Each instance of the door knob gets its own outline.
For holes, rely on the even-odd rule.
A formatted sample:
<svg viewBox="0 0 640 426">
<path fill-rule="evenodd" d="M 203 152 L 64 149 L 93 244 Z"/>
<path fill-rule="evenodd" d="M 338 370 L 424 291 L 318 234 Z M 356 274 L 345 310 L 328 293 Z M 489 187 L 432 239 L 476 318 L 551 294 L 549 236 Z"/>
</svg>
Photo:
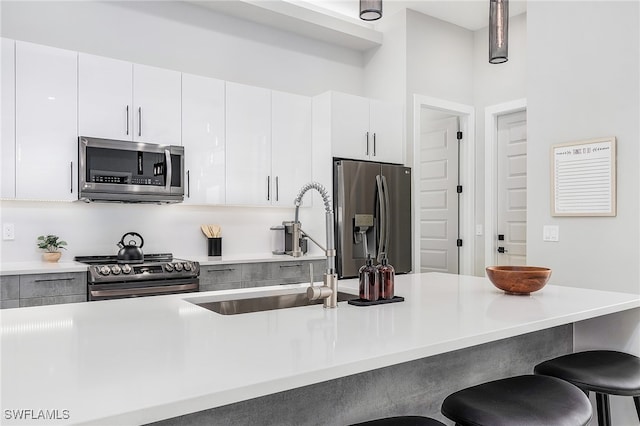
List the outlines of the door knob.
<svg viewBox="0 0 640 426">
<path fill-rule="evenodd" d="M 503 247 L 498 247 L 497 251 L 499 252 L 497 253 L 505 253 L 509 251 L 507 250 Z"/>
</svg>

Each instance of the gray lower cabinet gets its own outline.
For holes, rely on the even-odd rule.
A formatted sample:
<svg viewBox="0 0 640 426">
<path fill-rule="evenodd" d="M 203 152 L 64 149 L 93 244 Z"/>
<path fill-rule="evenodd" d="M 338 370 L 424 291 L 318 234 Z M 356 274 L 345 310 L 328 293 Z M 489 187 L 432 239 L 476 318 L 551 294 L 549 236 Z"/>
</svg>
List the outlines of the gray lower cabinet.
<svg viewBox="0 0 640 426">
<path fill-rule="evenodd" d="M 0 276 L 0 308 L 14 308 L 19 307 L 19 275 L 13 275 L 11 276 Z"/>
<path fill-rule="evenodd" d="M 304 260 L 274 262 L 230 264 L 201 266 L 200 273 L 200 291 L 222 290 L 266 286 L 283 284 L 308 283 L 310 274 L 309 264 L 313 264 L 314 282 L 322 281 L 322 276 L 326 269 L 326 260 Z M 0 308 L 10 308 L 68 303 L 82 302 L 87 300 L 87 276 L 84 271 L 74 273 L 58 273 L 0 276 Z"/>
<path fill-rule="evenodd" d="M 242 288 L 242 264 L 227 264 L 223 265 L 218 265 L 200 266 L 200 291 L 205 291 L 222 290 Z"/>
<path fill-rule="evenodd" d="M 200 275 L 200 291 L 207 291 L 257 287 L 283 284 L 304 283 L 309 282 L 309 265 L 313 263 L 314 281 L 321 281 L 326 268 L 326 260 L 302 260 L 298 261 L 267 262 L 201 266 Z"/>
<path fill-rule="evenodd" d="M 274 262 L 255 264 L 245 264 L 243 270 L 243 287 L 252 287 L 267 286 L 283 284 L 308 283 L 310 280 L 310 264 L 313 264 L 313 269 L 314 281 L 320 281 L 326 268 L 326 261 L 322 260 L 318 261 L 301 260 L 297 261 Z"/>
<path fill-rule="evenodd" d="M 7 308 L 35 306 L 68 303 L 82 302 L 87 300 L 87 290 L 86 273 L 82 272 L 75 273 L 58 273 L 4 276 L 0 277 L 1 297 L 1 308 Z"/>
</svg>

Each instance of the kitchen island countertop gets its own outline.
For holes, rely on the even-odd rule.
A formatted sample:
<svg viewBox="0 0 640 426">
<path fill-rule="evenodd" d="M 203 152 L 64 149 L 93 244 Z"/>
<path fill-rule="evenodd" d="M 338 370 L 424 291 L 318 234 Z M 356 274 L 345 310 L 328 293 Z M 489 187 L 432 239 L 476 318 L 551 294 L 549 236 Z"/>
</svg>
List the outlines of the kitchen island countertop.
<svg viewBox="0 0 640 426">
<path fill-rule="evenodd" d="M 2 332 L 2 400 L 3 424 L 30 424 L 5 415 L 8 410 L 54 410 L 63 418 L 54 424 L 143 424 L 358 373 L 613 313 L 640 307 L 640 295 L 550 285 L 529 296 L 510 296 L 494 288 L 486 278 L 431 273 L 396 276 L 396 294 L 405 297 L 405 302 L 359 308 L 342 301 L 337 309 L 325 309 L 319 305 L 227 316 L 217 314 L 192 303 L 288 292 L 303 292 L 306 286 L 296 284 L 270 287 L 60 305 L 4 310 L 0 312 Z M 339 281 L 342 290 L 356 293 L 357 280 Z"/>
</svg>

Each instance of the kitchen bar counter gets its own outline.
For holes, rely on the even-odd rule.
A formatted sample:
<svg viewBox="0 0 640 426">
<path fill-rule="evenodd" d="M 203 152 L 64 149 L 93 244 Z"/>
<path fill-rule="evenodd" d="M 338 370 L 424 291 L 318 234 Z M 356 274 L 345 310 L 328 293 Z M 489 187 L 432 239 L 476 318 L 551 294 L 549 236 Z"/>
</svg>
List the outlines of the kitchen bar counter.
<svg viewBox="0 0 640 426">
<path fill-rule="evenodd" d="M 230 316 L 223 316 L 197 306 L 188 301 L 209 301 L 304 290 L 305 285 L 295 285 L 84 303 L 0 311 L 2 331 L 2 404 L 3 424 L 31 424 L 35 421 L 15 421 L 15 411 L 7 419 L 7 410 L 33 410 L 32 417 L 40 410 L 56 410 L 60 418 L 53 424 L 143 424 L 418 359 L 640 307 L 640 295 L 609 292 L 549 285 L 530 296 L 509 296 L 494 288 L 486 278 L 429 273 L 396 276 L 396 294 L 406 298 L 404 302 L 368 307 L 356 307 L 341 301 L 337 309 L 325 309 L 320 305 Z M 340 288 L 355 293 L 357 280 L 340 281 Z"/>
<path fill-rule="evenodd" d="M 26 261 L 24 262 L 6 262 L 0 263 L 0 276 L 7 275 L 21 275 L 51 273 L 84 272 L 87 270 L 87 265 L 79 262 L 71 261 L 63 261 L 54 263 L 41 261 Z M 193 256 L 182 256 L 178 255 L 174 256 L 177 259 L 186 259 L 200 262 L 201 266 L 227 264 L 277 262 L 308 260 L 318 260 L 326 258 L 320 255 L 307 255 L 297 258 L 287 255 L 276 255 L 259 253 L 257 254 L 236 255 L 219 257 Z"/>
</svg>

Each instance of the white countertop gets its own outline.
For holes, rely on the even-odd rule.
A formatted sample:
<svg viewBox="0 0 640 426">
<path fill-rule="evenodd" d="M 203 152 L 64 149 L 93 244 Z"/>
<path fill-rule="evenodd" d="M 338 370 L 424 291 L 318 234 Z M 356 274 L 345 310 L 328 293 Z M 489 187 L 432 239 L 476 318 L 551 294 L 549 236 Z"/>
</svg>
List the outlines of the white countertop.
<svg viewBox="0 0 640 426">
<path fill-rule="evenodd" d="M 404 302 L 368 307 L 356 307 L 341 301 L 337 309 L 325 309 L 320 305 L 228 316 L 224 316 L 199 307 L 185 300 L 207 301 L 278 292 L 304 291 L 304 285 L 297 285 L 49 306 L 0 310 L 2 332 L 2 411 L 14 409 L 47 409 L 68 410 L 69 418 L 54 423 L 129 424 L 146 423 L 307 385 L 611 313 L 640 307 L 640 295 L 555 286 L 548 286 L 530 296 L 509 296 L 494 288 L 486 278 L 431 273 L 396 276 L 396 294 L 406 298 Z M 339 281 L 341 288 L 356 289 L 356 280 Z"/>
<path fill-rule="evenodd" d="M 0 276 L 7 275 L 18 275 L 35 274 L 54 273 L 83 272 L 87 272 L 87 265 L 79 262 L 71 261 L 54 262 L 34 261 L 25 261 L 23 262 L 6 262 L 0 263 Z M 246 263 L 279 262 L 313 260 L 320 260 L 326 258 L 321 255 L 307 255 L 297 258 L 287 255 L 277 255 L 261 253 L 247 254 L 216 257 L 196 256 L 173 256 L 177 259 L 186 259 L 199 262 L 201 266 Z"/>
</svg>

